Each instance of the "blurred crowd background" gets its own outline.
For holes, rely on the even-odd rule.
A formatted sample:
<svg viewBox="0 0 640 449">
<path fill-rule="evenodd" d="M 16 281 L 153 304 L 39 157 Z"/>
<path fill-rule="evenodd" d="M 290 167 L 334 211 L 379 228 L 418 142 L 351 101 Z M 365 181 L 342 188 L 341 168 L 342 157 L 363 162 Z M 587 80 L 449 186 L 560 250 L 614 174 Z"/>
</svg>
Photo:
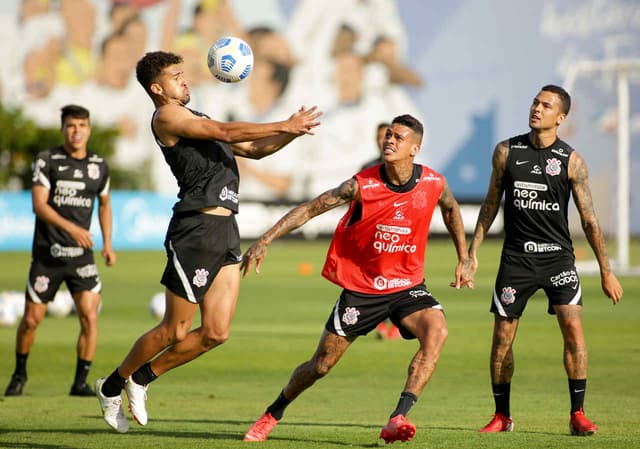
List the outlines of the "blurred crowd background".
<svg viewBox="0 0 640 449">
<path fill-rule="evenodd" d="M 112 164 L 151 171 L 150 188 L 173 193 L 177 189 L 148 130 L 153 106 L 135 79 L 135 63 L 146 51 L 160 49 L 176 52 L 184 57 L 186 77 L 193 96 L 189 106 L 219 120 L 270 121 L 285 119 L 302 105 L 318 104 L 325 113 L 322 130 L 315 138 L 302 138 L 281 154 L 259 161 L 240 160 L 243 199 L 254 200 L 294 200 L 312 196 L 351 176 L 362 164 L 377 154 L 375 136 L 377 123 L 390 120 L 389 114 L 404 113 L 420 115 L 405 87 L 421 87 L 422 77 L 402 62 L 407 49 L 407 37 L 394 0 L 304 0 L 288 6 L 286 18 L 278 1 L 186 0 L 116 0 L 110 1 L 74 0 L 20 0 L 15 17 L 4 17 L 5 42 L 15 42 L 3 49 L 3 60 L 12 62 L 12 67 L 5 65 L 2 79 L 3 103 L 19 107 L 40 125 L 57 126 L 61 104 L 78 103 L 90 109 L 94 123 L 116 127 L 119 132 Z M 207 70 L 206 57 L 209 46 L 221 36 L 232 35 L 244 38 L 254 50 L 255 64 L 250 77 L 243 83 L 229 85 L 216 81 Z"/>
<path fill-rule="evenodd" d="M 296 201 L 311 197 L 341 182 L 379 154 L 376 142 L 377 125 L 405 112 L 423 120 L 427 133 L 418 162 L 426 163 L 446 175 L 455 194 L 464 202 L 479 202 L 487 188 L 492 148 L 498 140 L 527 131 L 527 114 L 531 99 L 544 83 L 563 84 L 571 67 L 583 60 L 640 59 L 640 3 L 636 0 L 543 0 L 536 2 L 505 0 L 150 0 L 3 0 L 0 4 L 0 108 L 14 110 L 41 127 L 58 128 L 60 106 L 75 102 L 90 109 L 94 124 L 115 131 L 111 165 L 138 177 L 137 188 L 173 195 L 178 191 L 149 130 L 152 104 L 134 78 L 135 63 L 147 51 L 162 49 L 181 53 L 192 94 L 191 107 L 219 120 L 273 121 L 286 118 L 302 105 L 317 105 L 326 113 L 316 135 L 303 137 L 277 155 L 258 161 L 241 160 L 241 198 L 246 202 Z M 561 132 L 584 155 L 591 167 L 596 203 L 606 229 L 614 229 L 615 206 L 616 76 L 613 72 L 582 74 L 571 87 L 575 106 Z M 207 71 L 206 56 L 210 44 L 225 34 L 247 39 L 255 54 L 255 66 L 248 80 L 231 86 L 217 81 Z M 640 172 L 640 74 L 630 73 L 631 174 Z M 15 154 L 7 151 L 0 123 L 0 190 L 28 189 L 28 178 L 2 176 L 2 171 L 16 165 Z M 632 231 L 640 233 L 640 177 L 632 177 Z"/>
</svg>

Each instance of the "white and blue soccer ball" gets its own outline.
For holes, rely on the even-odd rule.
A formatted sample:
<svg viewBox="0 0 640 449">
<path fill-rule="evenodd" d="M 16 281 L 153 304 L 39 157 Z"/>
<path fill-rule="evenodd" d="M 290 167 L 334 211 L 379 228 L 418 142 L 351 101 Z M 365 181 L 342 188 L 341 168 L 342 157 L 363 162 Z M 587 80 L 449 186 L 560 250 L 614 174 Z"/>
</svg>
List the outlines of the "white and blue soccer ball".
<svg viewBox="0 0 640 449">
<path fill-rule="evenodd" d="M 69 316 L 73 310 L 74 306 L 74 302 L 72 296 L 68 290 L 59 290 L 56 294 L 53 301 L 48 302 L 46 311 L 47 315 L 58 318 L 63 318 Z"/>
<path fill-rule="evenodd" d="M 227 36 L 219 39 L 210 47 L 207 58 L 207 64 L 210 71 L 216 79 L 226 83 L 235 83 L 243 80 L 249 75 L 252 69 L 254 60 L 253 53 L 249 45 L 243 40 L 236 37 Z"/>
<path fill-rule="evenodd" d="M 166 307 L 165 294 L 164 292 L 159 292 L 154 294 L 151 299 L 149 303 L 149 311 L 152 317 L 158 320 L 162 319 L 164 315 Z"/>
</svg>

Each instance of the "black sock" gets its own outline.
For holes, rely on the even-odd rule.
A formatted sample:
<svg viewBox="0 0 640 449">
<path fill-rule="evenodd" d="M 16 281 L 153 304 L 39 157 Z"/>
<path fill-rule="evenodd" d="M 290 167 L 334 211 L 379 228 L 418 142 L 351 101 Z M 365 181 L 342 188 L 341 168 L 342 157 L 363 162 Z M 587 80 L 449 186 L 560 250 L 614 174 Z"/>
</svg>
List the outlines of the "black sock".
<svg viewBox="0 0 640 449">
<path fill-rule="evenodd" d="M 284 412 L 286 408 L 291 402 L 291 401 L 285 398 L 282 391 L 278 397 L 265 411 L 269 413 L 277 420 L 282 419 Z"/>
<path fill-rule="evenodd" d="M 400 414 L 406 416 L 412 407 L 418 399 L 418 397 L 412 393 L 408 392 L 402 392 L 396 408 L 390 416 L 392 418 Z"/>
<path fill-rule="evenodd" d="M 16 352 L 15 356 L 16 360 L 16 364 L 14 374 L 22 375 L 22 376 L 26 377 L 27 375 L 26 369 L 26 365 L 29 354 L 30 353 L 22 354 Z"/>
<path fill-rule="evenodd" d="M 504 384 L 492 384 L 492 389 L 496 408 L 495 409 L 495 413 L 500 413 L 510 418 L 510 383 L 506 383 Z"/>
<path fill-rule="evenodd" d="M 107 397 L 114 397 L 120 395 L 121 391 L 124 387 L 127 380 L 121 377 L 116 369 L 111 375 L 109 375 L 103 384 L 101 390 L 103 395 Z"/>
<path fill-rule="evenodd" d="M 86 383 L 87 376 L 92 363 L 91 361 L 85 360 L 78 358 L 77 363 L 75 375 L 74 385 L 80 386 Z"/>
<path fill-rule="evenodd" d="M 571 414 L 575 413 L 583 408 L 586 389 L 586 379 L 568 379 L 569 388 L 570 392 L 571 406 Z"/>
<path fill-rule="evenodd" d="M 135 372 L 133 373 L 132 378 L 137 385 L 146 385 L 150 383 L 158 377 L 151 369 L 151 363 L 147 362 Z"/>
</svg>

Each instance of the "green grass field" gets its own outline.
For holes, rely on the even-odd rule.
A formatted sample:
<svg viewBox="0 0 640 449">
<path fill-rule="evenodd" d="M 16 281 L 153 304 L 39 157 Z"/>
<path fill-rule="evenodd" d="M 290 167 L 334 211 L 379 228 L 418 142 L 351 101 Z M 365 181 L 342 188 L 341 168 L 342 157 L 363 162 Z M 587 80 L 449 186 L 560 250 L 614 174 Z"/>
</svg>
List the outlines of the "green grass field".
<svg viewBox="0 0 640 449">
<path fill-rule="evenodd" d="M 280 391 L 295 366 L 310 357 L 339 290 L 318 275 L 328 242 L 275 242 L 260 274 L 244 279 L 230 341 L 193 362 L 168 373 L 149 387 L 149 423 L 145 428 L 133 424 L 128 434 L 115 434 L 102 420 L 96 399 L 67 396 L 75 367 L 75 345 L 79 325 L 74 315 L 64 319 L 47 318 L 41 325 L 28 363 L 29 379 L 22 397 L 0 397 L 0 448 L 110 448 L 246 448 L 249 443 L 242 442 L 243 433 Z M 488 241 L 482 246 L 475 291 L 449 289 L 456 257 L 448 240 L 432 240 L 428 249 L 427 284 L 446 309 L 450 334 L 434 376 L 409 416 L 419 428 L 413 441 L 395 446 L 422 448 L 638 448 L 640 444 L 640 302 L 640 278 L 621 278 L 626 293 L 622 303 L 614 308 L 601 292 L 598 277 L 583 277 L 584 315 L 590 362 L 586 412 L 600 427 L 600 432 L 590 439 L 568 436 L 569 399 L 562 361 L 562 342 L 555 319 L 546 314 L 546 299 L 538 294 L 528 306 L 515 343 L 516 371 L 512 388 L 512 410 L 515 433 L 486 435 L 476 431 L 491 418 L 493 407 L 488 369 L 492 316 L 487 310 L 499 253 L 499 242 Z M 377 436 L 394 407 L 405 380 L 407 365 L 416 349 L 416 342 L 379 340 L 372 335 L 357 340 L 333 372 L 294 402 L 268 441 L 260 445 L 265 448 L 366 448 L 386 446 Z M 151 295 L 162 289 L 158 281 L 165 261 L 163 252 L 119 252 L 117 266 L 108 269 L 100 265 L 104 286 L 98 349 L 89 380 L 111 373 L 136 338 L 155 323 L 147 310 Z M 23 289 L 30 255 L 0 252 L 0 290 Z M 13 370 L 15 327 L 0 329 L 0 387 L 3 391 Z M 640 265 L 640 242 L 634 242 L 631 252 L 633 265 Z M 313 265 L 312 275 L 301 275 L 297 269 L 304 261 Z"/>
</svg>

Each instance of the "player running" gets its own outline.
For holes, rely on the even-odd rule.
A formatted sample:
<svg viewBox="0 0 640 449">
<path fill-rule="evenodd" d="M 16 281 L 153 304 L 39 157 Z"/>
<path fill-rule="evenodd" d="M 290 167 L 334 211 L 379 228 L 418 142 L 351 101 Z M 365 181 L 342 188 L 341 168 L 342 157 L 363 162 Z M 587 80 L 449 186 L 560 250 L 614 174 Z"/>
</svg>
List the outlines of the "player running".
<svg viewBox="0 0 640 449">
<path fill-rule="evenodd" d="M 304 391 L 329 372 L 357 337 L 368 333 L 389 317 L 405 339 L 418 338 L 419 348 L 409 365 L 409 374 L 397 405 L 379 436 L 388 443 L 411 440 L 417 429 L 406 417 L 433 374 L 448 332 L 442 307 L 426 288 L 424 277 L 424 258 L 431 218 L 436 205 L 440 207 L 444 221 L 452 238 L 458 258 L 454 285 L 458 288 L 466 284 L 463 273 L 467 261 L 465 233 L 459 207 L 442 175 L 425 166 L 414 164 L 414 159 L 420 148 L 423 132 L 422 124 L 412 116 L 404 115 L 395 118 L 386 132 L 384 140 L 384 164 L 364 169 L 337 187 L 292 209 L 259 239 L 244 255 L 241 268 L 246 276 L 253 262 L 258 273 L 266 254 L 268 245 L 276 239 L 301 226 L 312 218 L 343 204 L 350 203 L 349 209 L 338 225 L 331 243 L 322 276 L 344 288 L 329 317 L 315 354 L 295 369 L 289 381 L 276 399 L 246 433 L 244 441 L 264 441 L 283 416 L 286 407 Z"/>
</svg>

